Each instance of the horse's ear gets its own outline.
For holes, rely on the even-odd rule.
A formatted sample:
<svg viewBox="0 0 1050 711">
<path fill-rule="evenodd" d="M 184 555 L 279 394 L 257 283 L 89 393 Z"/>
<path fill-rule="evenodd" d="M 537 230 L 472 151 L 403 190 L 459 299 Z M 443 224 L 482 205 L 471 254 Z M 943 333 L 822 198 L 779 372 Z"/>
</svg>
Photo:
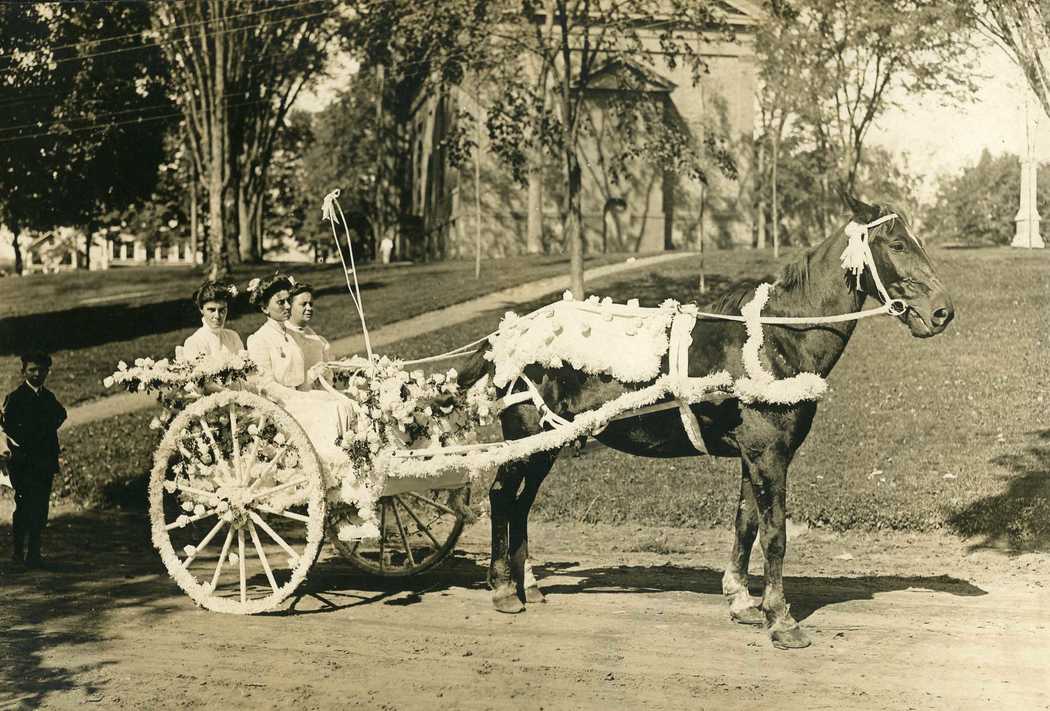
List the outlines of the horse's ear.
<svg viewBox="0 0 1050 711">
<path fill-rule="evenodd" d="M 850 209 L 854 218 L 859 222 L 865 223 L 870 222 L 878 218 L 879 214 L 878 207 L 866 204 L 847 191 L 842 189 L 841 195 L 843 200 Z"/>
</svg>

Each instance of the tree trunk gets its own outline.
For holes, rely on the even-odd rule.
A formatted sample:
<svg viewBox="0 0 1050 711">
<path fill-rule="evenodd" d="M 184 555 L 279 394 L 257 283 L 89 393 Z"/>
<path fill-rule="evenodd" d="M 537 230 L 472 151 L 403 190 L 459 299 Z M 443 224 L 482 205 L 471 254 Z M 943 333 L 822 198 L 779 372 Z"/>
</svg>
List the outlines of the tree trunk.
<svg viewBox="0 0 1050 711">
<path fill-rule="evenodd" d="M 772 147 L 771 176 L 771 204 L 772 236 L 773 256 L 776 261 L 779 257 L 779 249 L 780 243 L 779 228 L 778 191 L 777 187 L 778 175 L 779 145 L 780 140 L 775 139 Z"/>
<path fill-rule="evenodd" d="M 759 183 L 757 193 L 758 194 L 756 224 L 757 224 L 756 235 L 756 247 L 759 249 L 765 249 L 766 245 L 766 202 L 764 197 L 765 187 L 762 183 L 765 175 L 765 140 L 761 140 L 758 147 L 757 160 L 756 179 Z"/>
<path fill-rule="evenodd" d="M 254 230 L 252 228 L 252 206 L 245 186 L 242 181 L 238 181 L 237 188 L 238 247 L 239 259 L 242 263 L 255 261 L 253 251 Z"/>
<path fill-rule="evenodd" d="M 198 188 L 196 170 L 192 166 L 191 160 L 190 221 L 190 259 L 192 264 L 198 264 L 199 225 L 198 202 Z"/>
<path fill-rule="evenodd" d="M 584 284 L 584 271 L 581 190 L 581 170 L 578 157 L 573 147 L 566 147 L 567 171 L 564 231 L 570 254 L 570 287 L 575 299 L 580 300 L 585 299 Z"/>
<path fill-rule="evenodd" d="M 541 159 L 533 155 L 528 170 L 528 201 L 526 250 L 528 254 L 539 254 L 543 252 L 543 172 Z"/>
<path fill-rule="evenodd" d="M 225 73 L 226 69 L 225 36 L 219 31 L 213 34 L 214 54 L 209 68 L 212 75 L 212 90 L 208 137 L 210 151 L 208 168 L 209 234 L 209 276 L 213 281 L 225 277 L 229 270 L 229 261 L 226 242 L 227 212 L 226 197 L 228 173 L 227 148 L 225 138 L 227 130 L 228 112 L 225 95 L 226 90 Z M 210 0 L 210 14 L 213 19 L 224 15 L 220 0 Z M 226 29 L 223 21 L 218 30 Z"/>
<path fill-rule="evenodd" d="M 24 264 L 20 240 L 21 228 L 17 220 L 13 218 L 9 218 L 9 228 L 12 233 L 12 246 L 14 254 L 14 266 L 15 274 L 21 276 L 24 270 Z"/>
<path fill-rule="evenodd" d="M 480 166 L 480 157 L 482 136 L 480 96 L 479 92 L 476 108 L 476 138 L 477 144 L 474 151 L 474 179 L 475 217 L 475 279 L 480 278 L 482 241 L 481 236 L 481 209 L 480 186 L 481 179 Z"/>
<path fill-rule="evenodd" d="M 262 261 L 265 255 L 264 242 L 264 222 L 265 190 L 261 190 L 255 202 L 252 220 L 253 236 L 253 252 L 255 261 Z"/>
</svg>

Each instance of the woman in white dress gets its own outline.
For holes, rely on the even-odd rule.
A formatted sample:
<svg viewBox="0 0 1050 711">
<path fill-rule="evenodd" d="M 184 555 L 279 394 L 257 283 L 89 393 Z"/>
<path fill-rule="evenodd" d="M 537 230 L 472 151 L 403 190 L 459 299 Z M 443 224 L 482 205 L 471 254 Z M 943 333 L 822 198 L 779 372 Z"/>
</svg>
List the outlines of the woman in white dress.
<svg viewBox="0 0 1050 711">
<path fill-rule="evenodd" d="M 275 397 L 280 396 L 282 388 L 297 388 L 305 382 L 305 370 L 302 351 L 286 326 L 291 310 L 290 293 L 295 283 L 288 277 L 279 273 L 262 280 L 254 279 L 248 286 L 250 301 L 267 316 L 266 322 L 246 340 L 249 355 L 258 368 L 257 382 L 262 388 L 273 391 Z"/>
<path fill-rule="evenodd" d="M 309 284 L 299 283 L 292 287 L 290 294 L 291 301 L 290 316 L 286 325 L 303 352 L 306 380 L 300 388 L 306 390 L 319 387 L 318 378 L 326 375 L 324 364 L 332 359 L 331 348 L 329 342 L 308 325 L 312 318 L 314 310 L 314 290 Z"/>
<path fill-rule="evenodd" d="M 296 285 L 293 278 L 278 273 L 264 280 L 254 280 L 249 285 L 250 300 L 267 316 L 267 321 L 247 339 L 248 353 L 259 369 L 254 383 L 265 395 L 281 404 L 302 426 L 320 456 L 328 462 L 342 462 L 346 457 L 336 443 L 348 427 L 349 414 L 342 399 L 333 397 L 322 391 L 304 392 L 300 390 L 307 381 L 304 353 L 288 323 L 291 312 L 291 293 Z"/>
<path fill-rule="evenodd" d="M 193 295 L 193 300 L 201 314 L 202 326 L 187 339 L 181 349 L 177 348 L 176 358 L 180 360 L 191 361 L 205 355 L 217 355 L 223 352 L 237 354 L 244 350 L 244 346 L 238 334 L 232 330 L 224 327 L 229 311 L 229 303 L 237 294 L 236 286 L 210 281 L 203 284 Z"/>
</svg>

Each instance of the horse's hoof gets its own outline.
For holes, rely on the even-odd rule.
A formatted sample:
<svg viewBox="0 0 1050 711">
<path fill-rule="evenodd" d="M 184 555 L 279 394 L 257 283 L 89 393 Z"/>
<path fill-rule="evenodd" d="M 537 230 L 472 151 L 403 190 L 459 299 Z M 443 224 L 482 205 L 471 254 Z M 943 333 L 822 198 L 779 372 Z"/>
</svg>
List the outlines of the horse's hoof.
<svg viewBox="0 0 1050 711">
<path fill-rule="evenodd" d="M 774 646 L 779 649 L 798 649 L 805 648 L 811 645 L 811 640 L 797 623 L 789 627 L 775 628 L 770 631 L 771 640 Z"/>
<path fill-rule="evenodd" d="M 510 614 L 519 613 L 525 611 L 525 606 L 518 597 L 513 588 L 508 591 L 502 590 L 497 590 L 492 597 L 494 607 L 498 612 Z"/>
<path fill-rule="evenodd" d="M 756 606 L 750 606 L 736 610 L 730 609 L 730 617 L 732 621 L 739 624 L 756 626 L 765 624 L 765 618 L 764 614 L 760 608 Z"/>
<path fill-rule="evenodd" d="M 524 588 L 524 594 L 525 602 L 530 604 L 537 603 L 546 603 L 546 598 L 538 586 L 534 585 Z"/>
</svg>

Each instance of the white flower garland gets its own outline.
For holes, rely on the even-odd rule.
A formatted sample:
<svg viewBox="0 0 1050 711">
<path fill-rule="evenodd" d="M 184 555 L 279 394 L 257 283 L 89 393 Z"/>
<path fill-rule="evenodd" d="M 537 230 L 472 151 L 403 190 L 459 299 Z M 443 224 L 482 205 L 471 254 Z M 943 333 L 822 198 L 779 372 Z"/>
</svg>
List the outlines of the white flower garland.
<svg viewBox="0 0 1050 711">
<path fill-rule="evenodd" d="M 322 542 L 325 517 L 324 485 L 318 460 L 308 439 L 297 422 L 279 407 L 259 395 L 242 391 L 224 391 L 201 399 L 191 404 L 174 419 L 156 451 L 149 484 L 150 518 L 152 539 L 170 575 L 196 604 L 218 612 L 241 614 L 252 614 L 270 609 L 291 594 L 305 578 Z M 226 407 L 232 404 L 264 411 L 277 428 L 280 436 L 297 451 L 295 474 L 306 476 L 307 502 L 312 513 L 307 523 L 307 545 L 293 569 L 289 580 L 269 596 L 242 603 L 238 600 L 214 596 L 209 581 L 201 583 L 184 567 L 165 528 L 163 496 L 174 487 L 168 485 L 168 469 L 171 459 L 180 453 L 180 437 L 195 418 L 202 418 L 210 411 Z M 215 479 L 214 472 L 218 465 L 198 465 L 201 474 Z M 183 505 L 184 510 L 204 513 L 200 501 L 191 500 L 189 510 Z M 272 500 L 274 507 L 286 506 L 289 502 Z M 293 495 L 298 503 L 304 503 L 301 492 Z M 187 556 L 197 552 L 188 545 Z"/>
<path fill-rule="evenodd" d="M 774 374 L 766 370 L 759 359 L 764 339 L 761 321 L 761 312 L 769 298 L 773 285 L 764 282 L 756 290 L 755 297 L 740 310 L 746 321 L 747 339 L 742 349 L 743 366 L 747 375 L 736 380 L 734 384 L 734 395 L 747 404 L 761 403 L 786 405 L 795 404 L 804 400 L 817 400 L 826 392 L 827 384 L 823 378 L 815 373 L 803 372 L 789 378 L 777 379 Z"/>
<path fill-rule="evenodd" d="M 732 387 L 732 377 L 724 370 L 705 377 L 691 379 L 686 388 L 680 388 L 678 379 L 666 375 L 662 376 L 649 386 L 622 395 L 593 410 L 578 414 L 568 425 L 519 439 L 497 444 L 488 450 L 434 455 L 432 459 L 402 457 L 391 451 L 380 453 L 378 466 L 387 472 L 389 477 L 430 477 L 454 469 L 466 469 L 472 477 L 477 477 L 484 471 L 512 461 L 525 459 L 539 452 L 555 450 L 581 437 L 602 429 L 611 421 L 621 414 L 649 406 L 672 394 L 693 402 L 712 392 L 719 391 L 728 392 Z"/>
<path fill-rule="evenodd" d="M 131 391 L 145 392 L 168 391 L 181 389 L 195 393 L 208 382 L 218 386 L 228 386 L 234 383 L 246 381 L 258 368 L 245 351 L 235 354 L 224 351 L 214 354 L 202 354 L 192 361 L 172 360 L 166 358 L 156 361 L 150 358 L 136 358 L 131 366 L 120 360 L 115 372 L 102 380 L 106 388 L 120 385 Z"/>
</svg>

